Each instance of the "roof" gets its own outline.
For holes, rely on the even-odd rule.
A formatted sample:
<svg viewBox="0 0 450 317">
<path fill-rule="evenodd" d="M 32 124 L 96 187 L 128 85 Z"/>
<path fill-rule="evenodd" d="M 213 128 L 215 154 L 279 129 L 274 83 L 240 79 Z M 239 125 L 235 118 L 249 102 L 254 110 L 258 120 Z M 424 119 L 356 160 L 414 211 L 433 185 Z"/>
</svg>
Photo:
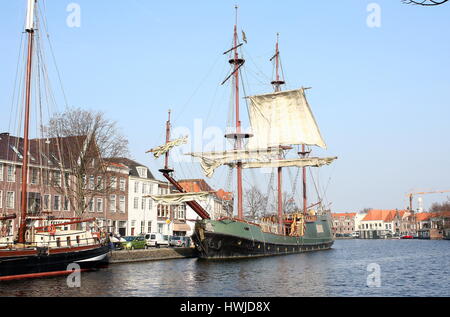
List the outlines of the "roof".
<svg viewBox="0 0 450 317">
<path fill-rule="evenodd" d="M 69 137 L 52 138 L 30 139 L 29 144 L 30 164 L 47 166 L 50 167 L 59 167 L 59 163 L 61 162 L 63 166 L 68 168 L 71 166 L 71 162 L 75 162 L 78 158 L 83 149 L 87 136 L 67 136 Z M 12 136 L 8 133 L 2 133 L 0 136 L 0 159 L 3 160 L 21 163 L 23 158 L 24 148 L 24 138 Z"/>
<path fill-rule="evenodd" d="M 431 220 L 430 219 L 432 218 L 445 217 L 450 217 L 450 211 L 445 211 L 443 212 L 425 212 L 417 213 L 415 214 L 417 223 L 418 222 Z"/>
<path fill-rule="evenodd" d="M 227 192 L 222 189 L 220 189 L 216 191 L 203 179 L 182 179 L 184 180 L 179 180 L 178 182 L 183 188 L 185 190 L 188 192 L 203 192 L 201 191 L 209 192 L 213 192 L 218 199 L 223 200 L 232 200 L 233 196 L 231 192 Z"/>
<path fill-rule="evenodd" d="M 137 167 L 142 167 L 146 168 L 147 172 L 146 178 L 151 179 L 155 179 L 153 175 L 148 167 L 133 160 L 128 158 L 109 158 L 104 160 L 108 161 L 107 162 L 124 165 L 130 169 L 130 176 L 139 177 L 141 177 L 139 173 L 138 172 Z"/>
<path fill-rule="evenodd" d="M 406 210 L 395 210 L 397 209 L 391 210 L 379 210 L 373 209 L 368 211 L 367 215 L 361 220 L 364 221 L 378 221 L 391 222 L 395 218 L 397 214 L 401 217 L 405 214 Z"/>
<path fill-rule="evenodd" d="M 333 218 L 346 217 L 355 217 L 356 215 L 356 213 L 331 213 L 331 215 Z"/>
</svg>

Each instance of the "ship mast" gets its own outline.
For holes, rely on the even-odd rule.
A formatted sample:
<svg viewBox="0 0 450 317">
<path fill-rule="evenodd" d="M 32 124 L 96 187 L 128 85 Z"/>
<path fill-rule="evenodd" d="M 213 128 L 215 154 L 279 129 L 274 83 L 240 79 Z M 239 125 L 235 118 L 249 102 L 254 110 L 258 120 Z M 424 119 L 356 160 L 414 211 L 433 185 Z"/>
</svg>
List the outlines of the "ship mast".
<svg viewBox="0 0 450 317">
<path fill-rule="evenodd" d="M 37 0 L 28 0 L 26 26 L 25 30 L 28 38 L 28 51 L 27 55 L 26 79 L 25 111 L 24 130 L 23 156 L 22 173 L 21 215 L 18 236 L 18 243 L 25 243 L 26 233 L 27 201 L 28 162 L 29 142 L 29 131 L 31 92 L 32 61 L 34 34 L 34 13 Z"/>
<path fill-rule="evenodd" d="M 283 215 L 283 206 L 282 183 L 282 168 L 278 166 L 277 173 L 277 180 L 278 202 L 278 217 L 279 221 L 280 233 L 284 234 Z M 275 54 L 270 60 L 271 62 L 275 57 L 275 70 L 276 76 L 275 81 L 270 82 L 274 87 L 275 92 L 281 91 L 281 85 L 285 84 L 284 80 L 280 80 L 279 69 L 280 62 L 279 59 L 279 33 L 277 33 L 276 49 Z M 282 159 L 281 155 L 279 159 Z"/>
<path fill-rule="evenodd" d="M 238 20 L 238 5 L 235 6 L 236 12 L 236 19 L 234 29 L 233 48 L 229 51 L 234 51 L 234 58 L 229 60 L 229 62 L 233 67 L 234 82 L 235 104 L 235 124 L 236 132 L 225 136 L 235 139 L 235 150 L 239 150 L 242 149 L 242 138 L 248 137 L 248 135 L 242 134 L 241 127 L 239 101 L 239 71 L 240 67 L 245 63 L 244 59 L 239 58 L 238 48 L 243 44 L 238 44 L 237 22 Z M 237 191 L 238 199 L 237 203 L 238 215 L 237 214 L 238 219 L 243 219 L 243 198 L 242 175 L 242 162 L 237 162 Z"/>
</svg>

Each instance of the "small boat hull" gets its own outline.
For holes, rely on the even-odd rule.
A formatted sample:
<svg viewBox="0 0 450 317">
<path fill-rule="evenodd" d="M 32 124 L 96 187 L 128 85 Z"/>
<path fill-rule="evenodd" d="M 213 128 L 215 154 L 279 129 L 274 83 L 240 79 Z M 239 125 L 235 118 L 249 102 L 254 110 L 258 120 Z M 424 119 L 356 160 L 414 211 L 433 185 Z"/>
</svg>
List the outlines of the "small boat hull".
<svg viewBox="0 0 450 317">
<path fill-rule="evenodd" d="M 203 259 L 221 259 L 242 258 L 272 256 L 323 250 L 330 249 L 334 242 L 327 218 L 324 217 L 314 222 L 306 224 L 306 228 L 305 235 L 300 237 L 294 237 L 264 232 L 263 233 L 259 225 L 232 219 L 220 220 L 204 220 L 197 222 L 194 234 L 192 238 L 199 253 L 199 257 Z M 319 224 L 321 230 L 317 230 L 318 226 Z"/>
<path fill-rule="evenodd" d="M 108 256 L 110 249 L 108 245 L 99 245 L 95 246 L 89 246 L 73 248 L 51 249 L 50 250 L 42 248 L 14 250 L 0 250 L 0 280 L 7 280 L 64 274 L 68 274 L 72 272 L 72 268 L 69 267 L 70 264 L 78 264 L 80 270 L 89 270 L 104 266 L 108 264 Z"/>
</svg>

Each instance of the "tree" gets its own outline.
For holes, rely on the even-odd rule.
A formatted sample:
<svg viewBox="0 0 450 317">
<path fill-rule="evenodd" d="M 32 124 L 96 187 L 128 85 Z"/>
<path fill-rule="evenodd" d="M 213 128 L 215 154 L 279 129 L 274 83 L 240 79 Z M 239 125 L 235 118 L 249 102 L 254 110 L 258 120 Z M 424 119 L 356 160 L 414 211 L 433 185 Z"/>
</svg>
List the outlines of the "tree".
<svg viewBox="0 0 450 317">
<path fill-rule="evenodd" d="M 265 215 L 267 207 L 268 198 L 262 194 L 256 186 L 253 186 L 245 191 L 245 215 L 249 218 L 253 220 L 258 217 Z"/>
<path fill-rule="evenodd" d="M 437 212 L 450 211 L 450 196 L 449 198 L 448 196 L 447 201 L 441 203 L 437 203 L 437 202 L 432 204 L 430 210 L 430 212 Z"/>
<path fill-rule="evenodd" d="M 124 157 L 128 155 L 128 141 L 119 131 L 116 122 L 106 119 L 103 113 L 84 110 L 77 108 L 69 108 L 64 112 L 56 114 L 51 118 L 48 125 L 45 129 L 50 139 L 48 141 L 49 153 L 55 153 L 51 157 L 59 163 L 60 171 L 56 171 L 46 177 L 48 182 L 50 180 L 55 189 L 69 201 L 77 216 L 81 217 L 93 203 L 94 197 L 105 196 L 115 188 L 116 184 L 113 179 L 108 159 L 115 157 Z"/>
<path fill-rule="evenodd" d="M 424 6 L 435 6 L 443 4 L 449 0 L 403 0 L 404 3 L 408 4 L 412 4 Z"/>
</svg>

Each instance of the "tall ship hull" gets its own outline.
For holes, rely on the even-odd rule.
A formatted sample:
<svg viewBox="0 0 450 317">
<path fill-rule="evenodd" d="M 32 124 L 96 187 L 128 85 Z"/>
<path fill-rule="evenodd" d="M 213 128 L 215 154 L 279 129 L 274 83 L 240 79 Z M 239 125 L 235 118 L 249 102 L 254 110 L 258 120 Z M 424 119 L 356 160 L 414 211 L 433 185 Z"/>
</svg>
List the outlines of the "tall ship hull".
<svg viewBox="0 0 450 317">
<path fill-rule="evenodd" d="M 199 253 L 199 257 L 205 259 L 220 259 L 258 257 L 290 254 L 330 249 L 334 242 L 332 233 L 330 229 L 330 218 L 327 215 L 323 216 L 318 216 L 316 221 L 305 223 L 305 234 L 302 236 L 292 236 L 276 234 L 268 232 L 264 232 L 262 227 L 258 224 L 248 222 L 230 218 L 218 220 L 202 220 L 196 223 L 195 231 L 192 238 Z"/>
<path fill-rule="evenodd" d="M 48 276 L 65 274 L 69 274 L 73 270 L 68 266 L 71 264 L 77 264 L 80 270 L 86 270 L 98 268 L 107 265 L 108 261 L 108 254 L 110 250 L 109 245 L 98 245 L 94 246 L 86 246 L 70 248 L 51 249 L 45 248 L 34 248 L 13 250 L 9 249 L 0 249 L 0 281 L 27 278 Z"/>
</svg>

